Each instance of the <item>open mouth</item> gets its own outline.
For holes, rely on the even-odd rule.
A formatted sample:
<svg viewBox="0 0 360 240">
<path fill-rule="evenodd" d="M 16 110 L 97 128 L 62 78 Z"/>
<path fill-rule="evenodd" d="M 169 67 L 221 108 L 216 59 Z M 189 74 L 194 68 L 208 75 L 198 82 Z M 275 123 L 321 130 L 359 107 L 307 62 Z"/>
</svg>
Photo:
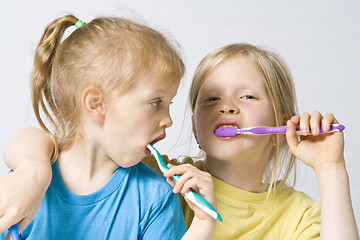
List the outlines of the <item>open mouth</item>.
<svg viewBox="0 0 360 240">
<path fill-rule="evenodd" d="M 166 134 L 165 133 L 159 136 L 150 143 L 152 145 L 153 145 L 160 141 L 166 137 Z"/>
<path fill-rule="evenodd" d="M 152 145 L 152 146 L 166 137 L 166 134 L 165 133 L 159 136 L 151 142 L 150 141 L 150 145 Z M 145 150 L 145 155 L 148 156 L 152 153 L 150 151 L 147 147 Z"/>
</svg>

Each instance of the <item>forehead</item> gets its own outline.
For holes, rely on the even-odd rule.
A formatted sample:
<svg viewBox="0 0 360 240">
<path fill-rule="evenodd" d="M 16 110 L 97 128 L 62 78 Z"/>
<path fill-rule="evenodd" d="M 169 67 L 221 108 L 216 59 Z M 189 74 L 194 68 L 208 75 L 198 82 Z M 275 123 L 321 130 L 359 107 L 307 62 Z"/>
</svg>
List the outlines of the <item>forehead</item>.
<svg viewBox="0 0 360 240">
<path fill-rule="evenodd" d="M 169 90 L 177 90 L 180 83 L 180 79 L 173 77 L 174 78 L 169 78 L 169 77 L 161 73 L 161 71 L 156 71 L 159 69 L 155 68 L 154 69 L 147 71 L 144 73 L 138 76 L 133 86 L 132 85 L 132 89 L 140 89 L 148 90 L 148 92 L 157 92 L 167 94 L 165 93 L 174 94 Z"/>
<path fill-rule="evenodd" d="M 147 68 L 147 70 L 143 72 L 140 76 L 140 77 L 147 78 L 153 82 L 153 83 L 158 84 L 170 86 L 179 84 L 182 76 L 180 72 L 182 71 L 176 67 L 175 67 L 170 63 L 166 61 L 157 59 L 159 60 L 153 62 L 151 66 Z"/>
<path fill-rule="evenodd" d="M 223 88 L 244 87 L 262 90 L 266 90 L 266 88 L 263 76 L 259 70 L 253 62 L 247 58 L 242 56 L 236 56 L 225 60 L 216 66 L 214 69 L 204 81 L 200 89 L 200 90 L 210 88 Z"/>
</svg>

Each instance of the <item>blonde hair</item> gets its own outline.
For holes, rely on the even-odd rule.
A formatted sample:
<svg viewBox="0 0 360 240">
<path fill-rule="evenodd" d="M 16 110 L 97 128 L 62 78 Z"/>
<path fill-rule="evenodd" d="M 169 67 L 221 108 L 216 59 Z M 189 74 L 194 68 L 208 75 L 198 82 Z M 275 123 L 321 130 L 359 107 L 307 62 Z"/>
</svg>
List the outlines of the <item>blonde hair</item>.
<svg viewBox="0 0 360 240">
<path fill-rule="evenodd" d="M 144 74 L 155 66 L 159 67 L 159 72 L 161 76 L 161 81 L 180 81 L 185 71 L 184 64 L 178 49 L 179 46 L 174 44 L 162 34 L 153 29 L 126 19 L 114 17 L 105 17 L 97 18 L 77 29 L 61 42 L 64 33 L 67 28 L 76 24 L 79 19 L 72 15 L 68 15 L 53 20 L 46 28 L 36 49 L 32 74 L 32 102 L 35 114 L 42 128 L 51 135 L 40 114 L 41 108 L 49 122 L 55 127 L 53 141 L 55 145 L 55 150 L 52 161 L 57 158 L 59 150 L 58 144 L 65 147 L 73 144 L 80 121 L 80 93 L 86 86 L 93 85 L 99 87 L 104 97 L 104 102 L 116 96 L 124 93 L 131 88 L 139 76 Z"/>
<path fill-rule="evenodd" d="M 191 85 L 189 97 L 192 112 L 194 112 L 199 91 L 203 83 L 206 79 L 220 63 L 227 59 L 240 56 L 244 57 L 253 63 L 262 75 L 266 87 L 273 106 L 276 126 L 286 125 L 286 121 L 297 113 L 297 107 L 295 89 L 291 74 L 286 64 L 281 57 L 274 53 L 249 44 L 242 43 L 238 43 L 225 46 L 210 53 L 202 59 L 197 68 Z M 285 182 L 287 181 L 291 172 L 295 167 L 295 157 L 290 153 L 286 141 L 282 140 L 282 136 L 277 135 L 276 141 L 263 178 L 264 182 L 269 184 L 268 191 L 268 197 L 275 187 L 276 182 L 279 178 Z M 295 184 L 296 170 L 294 174 L 293 184 Z M 282 175 L 278 177 L 278 172 Z"/>
</svg>

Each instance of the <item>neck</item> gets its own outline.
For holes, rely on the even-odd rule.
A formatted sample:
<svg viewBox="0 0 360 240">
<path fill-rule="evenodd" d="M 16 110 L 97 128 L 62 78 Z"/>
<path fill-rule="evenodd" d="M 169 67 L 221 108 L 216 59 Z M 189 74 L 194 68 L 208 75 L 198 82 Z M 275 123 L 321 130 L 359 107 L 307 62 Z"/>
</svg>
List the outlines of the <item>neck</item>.
<svg viewBox="0 0 360 240">
<path fill-rule="evenodd" d="M 74 145 L 65 150 L 60 152 L 58 162 L 61 175 L 65 184 L 71 192 L 81 195 L 89 194 L 98 190 L 106 184 L 110 179 L 115 171 L 119 166 L 109 158 L 105 156 L 98 146 L 94 143 L 83 141 L 76 141 Z"/>
</svg>

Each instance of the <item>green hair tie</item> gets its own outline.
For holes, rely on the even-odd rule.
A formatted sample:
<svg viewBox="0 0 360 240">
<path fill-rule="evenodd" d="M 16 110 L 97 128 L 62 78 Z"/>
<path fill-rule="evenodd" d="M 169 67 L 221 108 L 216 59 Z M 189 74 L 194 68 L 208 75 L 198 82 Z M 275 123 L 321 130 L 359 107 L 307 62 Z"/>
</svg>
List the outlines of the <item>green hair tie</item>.
<svg viewBox="0 0 360 240">
<path fill-rule="evenodd" d="M 79 28 L 86 24 L 87 23 L 81 20 L 78 20 L 76 24 L 75 25 L 76 28 Z"/>
</svg>

